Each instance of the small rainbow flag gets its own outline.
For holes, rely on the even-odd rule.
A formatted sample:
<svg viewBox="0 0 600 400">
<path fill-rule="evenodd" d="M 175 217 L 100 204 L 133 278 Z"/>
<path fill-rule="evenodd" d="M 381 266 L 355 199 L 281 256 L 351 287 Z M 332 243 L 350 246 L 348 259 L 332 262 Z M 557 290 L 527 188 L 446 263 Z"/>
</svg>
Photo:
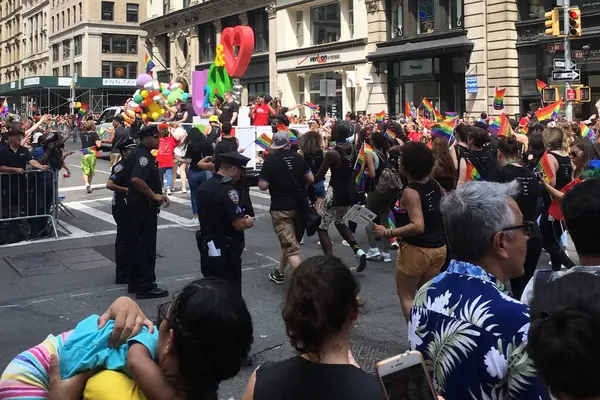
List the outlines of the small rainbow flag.
<svg viewBox="0 0 600 400">
<path fill-rule="evenodd" d="M 375 114 L 375 115 L 377 122 L 381 122 L 383 121 L 386 114 L 386 113 L 384 110 L 380 112 Z"/>
<path fill-rule="evenodd" d="M 319 110 L 320 107 L 317 105 L 307 101 L 303 103 L 305 104 L 304 105 L 309 108 L 313 110 Z"/>
<path fill-rule="evenodd" d="M 459 116 L 458 112 L 454 112 L 446 111 L 448 112 L 444 112 L 446 119 L 450 120 L 454 120 L 459 118 Z"/>
<path fill-rule="evenodd" d="M 392 229 L 396 228 L 395 221 L 395 217 L 393 212 L 390 208 L 390 210 L 388 214 L 388 224 L 391 229 Z"/>
<path fill-rule="evenodd" d="M 412 114 L 410 106 L 408 101 L 405 101 L 405 116 L 407 119 L 413 116 L 412 115 Z"/>
<path fill-rule="evenodd" d="M 538 79 L 536 79 L 536 86 L 538 91 L 541 96 L 542 94 L 543 89 L 547 87 L 548 85 L 544 82 Z"/>
<path fill-rule="evenodd" d="M 511 127 L 507 115 L 503 113 L 493 121 L 489 126 L 487 130 L 494 135 L 501 137 L 508 137 L 512 135 Z"/>
<path fill-rule="evenodd" d="M 363 188 L 364 190 L 365 180 L 365 165 L 362 165 L 360 169 L 357 173 L 355 177 L 355 183 L 358 188 L 362 190 Z"/>
<path fill-rule="evenodd" d="M 456 120 L 445 120 L 447 121 L 442 121 L 434 123 L 431 127 L 431 136 L 437 137 L 441 137 L 445 138 L 449 140 L 453 136 L 453 132 L 456 125 Z"/>
<path fill-rule="evenodd" d="M 505 95 L 506 88 L 500 89 L 496 88 L 493 102 L 493 106 L 495 110 L 500 110 L 504 109 L 504 105 L 503 103 Z"/>
<path fill-rule="evenodd" d="M 292 131 L 288 131 L 288 136 L 291 144 L 294 144 L 298 142 L 298 136 L 295 135 Z"/>
<path fill-rule="evenodd" d="M 434 109 L 433 112 L 434 118 L 436 122 L 440 122 L 445 120 L 444 119 L 441 113 L 436 109 Z"/>
<path fill-rule="evenodd" d="M 355 163 L 355 168 L 354 166 L 355 171 L 358 171 L 364 167 L 366 159 L 366 154 L 370 153 L 374 152 L 373 151 L 372 147 L 368 144 L 367 143 L 363 143 L 363 145 L 357 156 L 357 159 Z"/>
<path fill-rule="evenodd" d="M 2 103 L 2 111 L 1 109 L 0 114 L 6 114 L 10 112 L 8 103 L 6 97 Z"/>
<path fill-rule="evenodd" d="M 551 120 L 558 116 L 559 111 L 562 104 L 562 99 L 548 105 L 548 106 L 538 109 L 535 113 L 537 120 L 541 122 L 547 120 Z"/>
<path fill-rule="evenodd" d="M 82 154 L 83 155 L 87 155 L 92 154 L 96 156 L 97 157 L 101 156 L 100 155 L 96 147 L 95 146 L 91 146 L 93 147 L 79 149 Z"/>
<path fill-rule="evenodd" d="M 434 108 L 430 101 L 425 98 L 424 98 L 422 102 L 422 104 L 427 111 L 428 111 L 430 115 L 433 115 L 433 112 Z"/>
<path fill-rule="evenodd" d="M 384 135 L 389 141 L 393 143 L 394 142 L 396 138 L 396 134 L 392 131 L 389 129 L 387 129 Z"/>
<path fill-rule="evenodd" d="M 527 135 L 528 133 L 528 129 L 529 129 L 527 125 L 526 125 L 522 127 L 521 128 L 519 133 L 523 135 Z"/>
<path fill-rule="evenodd" d="M 146 53 L 145 58 L 146 74 L 149 74 L 152 70 L 156 66 L 151 57 L 148 53 Z"/>
<path fill-rule="evenodd" d="M 589 127 L 585 124 L 582 122 L 580 122 L 579 126 L 582 138 L 591 139 L 593 139 L 594 133 L 594 131 Z"/>
<path fill-rule="evenodd" d="M 264 149 L 266 149 L 271 146 L 272 140 L 269 136 L 264 133 L 263 132 L 255 141 L 255 143 L 260 147 Z"/>
<path fill-rule="evenodd" d="M 479 173 L 473 164 L 468 160 L 466 160 L 466 180 L 469 181 L 481 181 L 482 179 Z"/>
<path fill-rule="evenodd" d="M 551 163 L 550 163 L 548 151 L 545 151 L 540 160 L 536 168 L 537 172 L 539 172 L 542 176 L 545 182 L 550 183 L 550 182 L 554 176 L 554 174 L 551 167 Z"/>
<path fill-rule="evenodd" d="M 87 104 L 83 103 L 82 102 L 79 108 L 78 113 L 81 117 L 82 117 L 86 115 L 88 111 L 89 108 Z"/>
</svg>

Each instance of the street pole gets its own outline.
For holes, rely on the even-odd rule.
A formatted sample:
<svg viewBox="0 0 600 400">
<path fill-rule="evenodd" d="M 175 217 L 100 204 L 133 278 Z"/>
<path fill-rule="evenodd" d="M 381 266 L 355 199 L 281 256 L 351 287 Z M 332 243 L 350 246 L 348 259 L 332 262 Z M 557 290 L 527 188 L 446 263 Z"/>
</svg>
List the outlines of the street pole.
<svg viewBox="0 0 600 400">
<path fill-rule="evenodd" d="M 70 42 L 70 71 L 72 80 L 70 86 L 70 114 L 74 116 L 74 111 L 75 89 L 75 82 L 74 59 L 74 37 L 73 37 Z"/>
<path fill-rule="evenodd" d="M 563 7 L 564 29 L 564 52 L 565 66 L 569 67 L 571 63 L 570 45 L 569 36 L 569 14 L 570 0 L 563 0 Z M 571 101 L 567 97 L 567 92 L 571 87 L 571 81 L 565 81 L 565 99 L 566 103 L 565 112 L 567 121 L 572 121 L 573 117 L 573 106 Z"/>
</svg>

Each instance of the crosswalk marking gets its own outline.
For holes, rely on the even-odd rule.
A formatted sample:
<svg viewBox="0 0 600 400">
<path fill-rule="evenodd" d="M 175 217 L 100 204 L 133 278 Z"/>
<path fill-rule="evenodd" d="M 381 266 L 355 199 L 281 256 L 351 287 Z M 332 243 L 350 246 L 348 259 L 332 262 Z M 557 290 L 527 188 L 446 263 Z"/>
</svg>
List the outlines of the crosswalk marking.
<svg viewBox="0 0 600 400">
<path fill-rule="evenodd" d="M 78 211 L 80 211 L 95 217 L 104 221 L 112 225 L 117 225 L 112 215 L 105 212 L 88 206 L 80 202 L 71 202 L 66 204 L 68 208 L 69 207 Z"/>
</svg>

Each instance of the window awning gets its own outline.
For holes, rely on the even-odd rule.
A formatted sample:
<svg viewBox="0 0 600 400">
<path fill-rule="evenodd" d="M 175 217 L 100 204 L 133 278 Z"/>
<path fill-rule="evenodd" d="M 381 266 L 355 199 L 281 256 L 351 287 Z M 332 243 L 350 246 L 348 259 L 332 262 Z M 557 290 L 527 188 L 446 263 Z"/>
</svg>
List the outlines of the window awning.
<svg viewBox="0 0 600 400">
<path fill-rule="evenodd" d="M 464 55 L 470 53 L 474 46 L 473 42 L 469 40 L 465 35 L 447 38 L 437 38 L 433 40 L 406 43 L 382 47 L 378 47 L 374 52 L 367 55 L 367 59 L 372 62 L 396 60 L 402 60 L 423 58 L 449 54 Z"/>
</svg>

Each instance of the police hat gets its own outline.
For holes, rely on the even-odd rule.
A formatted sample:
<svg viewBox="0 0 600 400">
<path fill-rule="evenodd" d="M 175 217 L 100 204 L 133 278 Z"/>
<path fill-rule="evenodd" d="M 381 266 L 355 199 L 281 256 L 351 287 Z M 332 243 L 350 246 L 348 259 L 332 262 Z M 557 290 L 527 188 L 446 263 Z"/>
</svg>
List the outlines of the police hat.
<svg viewBox="0 0 600 400">
<path fill-rule="evenodd" d="M 150 137 L 150 136 L 159 137 L 159 133 L 158 129 L 156 125 L 149 125 L 137 131 L 137 135 L 139 138 Z"/>
<path fill-rule="evenodd" d="M 121 152 L 134 147 L 137 145 L 133 139 L 127 139 L 126 141 L 118 145 L 117 148 Z"/>
<path fill-rule="evenodd" d="M 245 169 L 247 164 L 251 159 L 243 155 L 236 151 L 237 152 L 229 152 L 218 155 L 220 162 L 233 166 L 237 166 Z"/>
</svg>

